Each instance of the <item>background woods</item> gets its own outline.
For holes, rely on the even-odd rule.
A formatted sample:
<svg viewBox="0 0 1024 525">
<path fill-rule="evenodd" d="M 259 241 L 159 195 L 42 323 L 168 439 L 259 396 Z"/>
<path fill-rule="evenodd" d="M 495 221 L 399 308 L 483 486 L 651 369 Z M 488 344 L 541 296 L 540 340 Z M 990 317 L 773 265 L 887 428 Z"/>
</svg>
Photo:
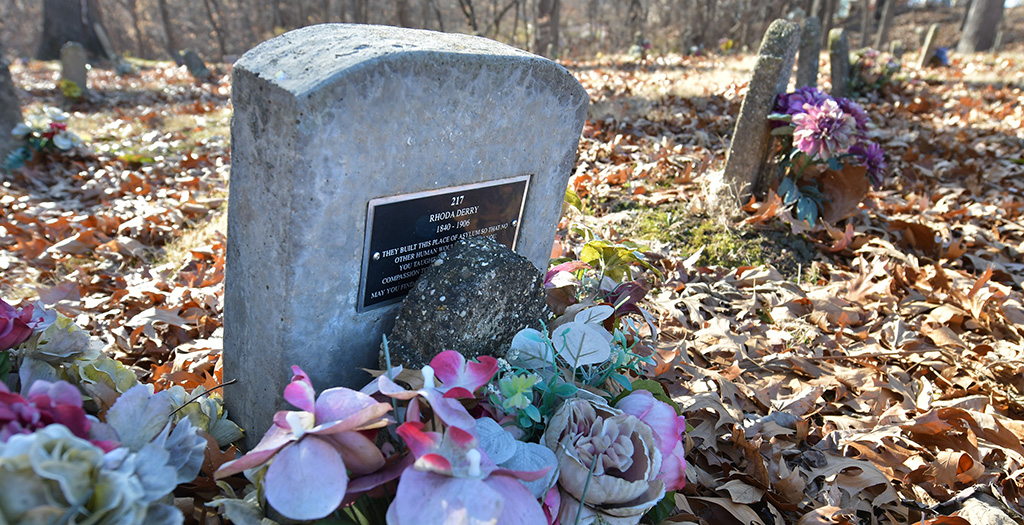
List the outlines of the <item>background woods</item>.
<svg viewBox="0 0 1024 525">
<path fill-rule="evenodd" d="M 174 58 L 182 49 L 194 49 L 210 61 L 238 56 L 259 42 L 290 29 L 323 22 L 371 23 L 482 35 L 542 54 L 572 57 L 625 51 L 640 38 L 661 52 L 688 52 L 703 48 L 753 48 L 772 19 L 802 12 L 817 14 L 826 27 L 842 26 L 860 36 L 854 41 L 875 43 L 897 35 L 889 35 L 883 15 L 885 2 L 848 0 L 453 0 L 194 0 L 116 0 L 80 2 L 76 0 L 6 0 L 0 4 L 0 33 L 10 53 L 26 57 L 55 59 L 62 43 L 68 39 L 80 41 L 96 56 L 102 52 L 93 27 L 98 24 L 104 27 L 117 53 L 148 59 Z M 901 14 L 914 7 L 944 13 L 957 22 L 966 21 L 968 1 L 921 2 L 896 1 L 892 10 Z M 983 23 L 992 26 L 992 9 Z M 987 31 L 990 41 L 996 31 Z"/>
</svg>

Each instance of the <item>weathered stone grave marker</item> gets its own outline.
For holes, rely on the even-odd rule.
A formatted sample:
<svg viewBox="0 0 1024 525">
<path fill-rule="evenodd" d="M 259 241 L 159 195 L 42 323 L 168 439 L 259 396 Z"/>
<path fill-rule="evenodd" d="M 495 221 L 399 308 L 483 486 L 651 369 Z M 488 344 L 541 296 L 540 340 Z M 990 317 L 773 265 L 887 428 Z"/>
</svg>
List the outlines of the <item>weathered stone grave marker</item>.
<svg viewBox="0 0 1024 525">
<path fill-rule="evenodd" d="M 187 68 L 189 72 L 195 79 L 203 81 L 208 80 L 212 75 L 212 73 L 197 52 L 193 50 L 188 50 L 181 54 L 182 61 Z"/>
<path fill-rule="evenodd" d="M 84 46 L 76 42 L 67 42 L 61 48 L 60 53 L 62 69 L 62 80 L 66 80 L 74 83 L 84 94 L 88 89 L 87 79 L 88 63 L 88 59 L 87 52 Z"/>
<path fill-rule="evenodd" d="M 371 378 L 360 367 L 376 368 L 382 335 L 391 328 L 400 298 L 412 286 L 420 270 L 448 246 L 464 236 L 491 236 L 512 246 L 538 268 L 546 267 L 587 108 L 588 95 L 567 70 L 548 60 L 484 38 L 377 26 L 329 24 L 297 29 L 256 46 L 236 63 L 233 72 L 232 166 L 225 290 L 224 378 L 240 380 L 224 394 L 233 419 L 248 431 L 247 444 L 252 447 L 281 405 L 281 391 L 290 378 L 289 365 L 301 365 L 318 389 L 341 385 L 358 389 Z"/>
<path fill-rule="evenodd" d="M 829 37 L 830 71 L 830 76 L 832 85 L 831 92 L 832 96 L 838 96 L 843 97 L 847 96 L 847 87 L 850 74 L 849 45 L 847 36 L 845 30 L 841 28 L 837 28 L 830 31 Z"/>
<path fill-rule="evenodd" d="M 22 120 L 22 116 L 16 88 L 12 80 L 2 46 L 0 46 L 0 167 L 5 162 L 9 153 L 20 147 L 22 143 L 13 137 L 11 132 Z"/>
<path fill-rule="evenodd" d="M 816 16 L 811 16 L 805 19 L 801 32 L 799 53 L 798 58 L 796 87 L 810 86 L 815 87 L 817 83 L 817 79 L 821 46 L 821 21 Z"/>
<path fill-rule="evenodd" d="M 772 112 L 776 96 L 786 90 L 791 76 L 800 40 L 800 33 L 797 25 L 777 18 L 767 29 L 761 43 L 747 93 L 742 103 L 727 156 L 723 180 L 726 186 L 725 191 L 733 192 L 742 202 L 758 189 L 761 173 L 767 159 L 770 136 L 770 127 L 767 116 Z M 723 191 L 711 189 L 712 193 Z"/>
<path fill-rule="evenodd" d="M 920 53 L 918 64 L 918 68 L 923 68 L 927 66 L 935 56 L 937 48 L 937 43 L 936 39 L 940 28 L 940 24 L 931 24 Z"/>
</svg>

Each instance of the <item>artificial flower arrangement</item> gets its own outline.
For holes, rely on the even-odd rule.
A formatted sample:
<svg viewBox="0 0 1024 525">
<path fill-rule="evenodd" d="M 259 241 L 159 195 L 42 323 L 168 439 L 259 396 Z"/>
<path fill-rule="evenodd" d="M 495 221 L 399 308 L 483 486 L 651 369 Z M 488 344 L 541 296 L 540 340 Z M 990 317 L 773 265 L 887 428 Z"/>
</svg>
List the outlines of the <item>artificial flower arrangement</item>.
<svg viewBox="0 0 1024 525">
<path fill-rule="evenodd" d="M 482 356 L 471 362 L 455 351 L 441 351 L 422 370 L 404 370 L 399 365 L 380 372 L 363 389 L 330 388 L 317 395 L 307 375 L 297 366 L 283 396 L 296 410 L 280 411 L 257 447 L 217 471 L 221 480 L 242 473 L 253 484 L 243 494 L 213 502 L 235 523 L 268 523 L 267 519 L 316 520 L 328 517 L 332 523 L 407 525 L 453 523 L 536 524 L 637 524 L 646 515 L 657 523 L 675 510 L 674 492 L 685 485 L 684 419 L 659 383 L 641 378 L 641 367 L 651 359 L 638 354 L 644 316 L 636 303 L 646 292 L 630 271 L 643 257 L 629 247 L 593 240 L 587 244 L 593 265 L 574 260 L 552 267 L 545 281 L 558 316 L 543 327 L 519 331 L 504 358 Z M 611 274 L 627 277 L 621 285 L 607 276 Z"/>
<path fill-rule="evenodd" d="M 0 523 L 115 523 L 182 524 L 184 515 L 174 504 L 173 493 L 179 486 L 197 479 L 208 447 L 225 446 L 241 437 L 241 430 L 227 419 L 218 396 L 202 397 L 202 386 L 188 394 L 180 385 L 160 392 L 137 381 L 135 374 L 97 348 L 92 339 L 69 319 L 37 304 L 18 309 L 0 299 Z"/>
<path fill-rule="evenodd" d="M 36 155 L 43 155 L 67 152 L 82 144 L 81 138 L 67 129 L 67 114 L 57 108 L 47 107 L 40 111 L 30 114 L 26 122 L 20 123 L 11 130 L 11 134 L 17 139 L 25 141 L 24 145 L 10 153 L 6 159 L 4 166 L 6 170 L 11 171 L 23 166 Z"/>
<path fill-rule="evenodd" d="M 865 96 L 881 90 L 892 82 L 903 66 L 899 60 L 888 54 L 884 54 L 874 49 L 867 48 L 854 53 L 854 60 L 851 65 L 850 76 L 847 86 L 850 92 L 858 95 Z"/>
<path fill-rule="evenodd" d="M 774 158 L 781 179 L 776 192 L 787 206 L 794 206 L 797 220 L 805 220 L 813 227 L 820 216 L 832 222 L 852 212 L 868 190 L 868 183 L 876 188 L 882 186 L 887 171 L 883 149 L 869 137 L 867 113 L 855 102 L 843 97 L 834 97 L 815 87 L 805 87 L 778 97 L 774 112 L 768 116 L 773 128 L 772 133 L 778 140 Z"/>
</svg>

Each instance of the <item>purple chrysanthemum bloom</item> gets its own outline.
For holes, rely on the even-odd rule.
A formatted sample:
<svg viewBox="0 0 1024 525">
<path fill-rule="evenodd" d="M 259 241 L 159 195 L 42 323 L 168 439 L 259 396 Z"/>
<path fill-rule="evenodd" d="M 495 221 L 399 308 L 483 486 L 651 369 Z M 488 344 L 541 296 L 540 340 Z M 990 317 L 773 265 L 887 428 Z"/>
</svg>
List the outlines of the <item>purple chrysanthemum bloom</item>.
<svg viewBox="0 0 1024 525">
<path fill-rule="evenodd" d="M 849 152 L 856 157 L 860 158 L 863 165 L 867 166 L 867 172 L 870 181 L 873 187 L 878 188 L 882 186 L 887 165 L 884 158 L 884 149 L 874 142 L 862 142 L 850 147 Z"/>
<path fill-rule="evenodd" d="M 825 93 L 818 88 L 809 86 L 798 89 L 791 93 L 784 94 L 779 96 L 776 105 L 776 112 L 783 113 L 793 116 L 805 112 L 804 105 L 809 104 L 816 106 L 823 102 L 832 98 L 831 96 Z"/>
<path fill-rule="evenodd" d="M 868 120 L 868 115 L 857 103 L 849 99 L 842 97 L 837 97 L 835 100 L 843 111 L 854 118 L 856 125 L 857 131 L 861 133 L 866 133 L 867 129 L 866 125 Z"/>
<path fill-rule="evenodd" d="M 804 108 L 806 112 L 794 115 L 793 122 L 795 129 L 793 135 L 794 145 L 810 157 L 818 157 L 823 160 L 827 160 L 845 150 L 855 134 L 855 122 L 853 118 L 842 110 L 834 99 L 830 98 L 817 105 L 805 104 Z"/>
</svg>

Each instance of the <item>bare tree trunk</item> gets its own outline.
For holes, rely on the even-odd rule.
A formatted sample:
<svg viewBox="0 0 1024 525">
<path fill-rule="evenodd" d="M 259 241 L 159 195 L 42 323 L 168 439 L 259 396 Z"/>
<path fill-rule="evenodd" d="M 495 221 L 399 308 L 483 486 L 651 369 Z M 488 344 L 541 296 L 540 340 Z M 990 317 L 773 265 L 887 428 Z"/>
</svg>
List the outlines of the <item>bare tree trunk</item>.
<svg viewBox="0 0 1024 525">
<path fill-rule="evenodd" d="M 353 0 L 353 8 L 354 22 L 364 24 L 368 23 L 368 0 Z"/>
<path fill-rule="evenodd" d="M 412 27 L 412 23 L 410 18 L 409 5 L 408 0 L 395 0 L 396 10 L 396 22 L 399 27 Z"/>
<path fill-rule="evenodd" d="M 177 33 L 171 21 L 169 8 L 167 4 L 167 0 L 157 0 L 158 8 L 160 14 L 163 27 L 165 34 L 165 48 L 169 56 L 179 65 L 183 63 L 179 52 L 181 49 L 177 37 Z"/>
<path fill-rule="evenodd" d="M 892 22 L 895 13 L 897 1 L 895 0 L 887 0 L 884 5 L 880 24 L 874 43 L 874 48 L 880 50 L 888 42 L 888 35 Z"/>
<path fill-rule="evenodd" d="M 1003 17 L 1004 0 L 974 0 L 969 10 L 963 32 L 957 47 L 958 53 L 970 53 L 986 51 L 994 46 L 998 29 Z"/>
<path fill-rule="evenodd" d="M 222 18 L 220 9 L 215 0 L 203 0 L 203 2 L 207 17 L 218 45 L 220 55 L 219 60 L 223 61 L 224 56 L 227 55 L 225 38 L 221 23 Z M 214 15 L 214 10 L 216 10 L 217 16 Z"/>
<path fill-rule="evenodd" d="M 459 7 L 465 18 L 467 23 L 475 34 L 479 32 L 479 29 L 477 23 L 475 11 L 472 0 L 458 0 Z"/>
<path fill-rule="evenodd" d="M 536 17 L 534 43 L 534 52 L 550 58 L 557 56 L 559 43 L 559 14 L 560 0 L 536 0 Z"/>
<path fill-rule="evenodd" d="M 860 47 L 864 48 L 868 46 L 871 24 L 871 0 L 862 0 L 862 13 L 861 30 Z"/>
<path fill-rule="evenodd" d="M 39 46 L 35 58 L 42 60 L 54 60 L 59 58 L 61 48 L 66 42 L 73 41 L 81 43 L 91 55 L 108 58 L 94 29 L 94 24 L 103 25 L 103 17 L 97 0 L 43 0 L 43 27 Z"/>
</svg>

